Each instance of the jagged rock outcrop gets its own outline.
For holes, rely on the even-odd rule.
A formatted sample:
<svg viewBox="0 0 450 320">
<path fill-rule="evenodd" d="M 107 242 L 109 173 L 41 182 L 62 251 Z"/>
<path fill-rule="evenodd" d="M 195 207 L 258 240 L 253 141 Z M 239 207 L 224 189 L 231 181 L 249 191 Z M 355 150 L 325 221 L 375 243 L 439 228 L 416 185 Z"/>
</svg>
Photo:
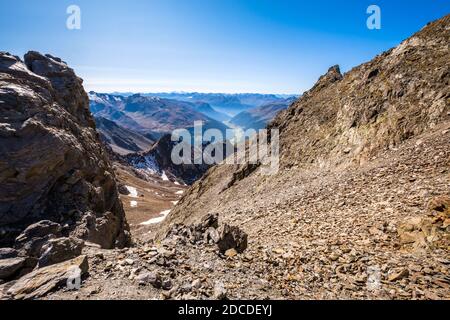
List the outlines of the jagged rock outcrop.
<svg viewBox="0 0 450 320">
<path fill-rule="evenodd" d="M 355 68 L 342 76 L 338 66 L 333 67 L 323 76 L 319 80 L 316 85 L 288 109 L 280 113 L 269 127 L 281 129 L 281 165 L 285 167 L 332 167 L 336 165 L 347 165 L 353 162 L 359 164 L 367 162 L 381 150 L 394 148 L 404 141 L 434 127 L 448 116 L 449 108 L 449 95 L 450 67 L 448 63 L 450 33 L 448 29 L 449 16 L 431 24 L 397 47 L 381 54 L 371 61 Z"/>
<path fill-rule="evenodd" d="M 106 248 L 126 245 L 129 241 L 128 227 L 118 195 L 115 179 L 106 154 L 100 143 L 90 111 L 88 97 L 83 88 L 82 81 L 61 59 L 35 52 L 26 53 L 24 63 L 18 57 L 2 52 L 0 58 L 0 247 L 15 247 L 24 256 L 39 259 L 43 247 L 52 239 L 73 236 L 80 239 L 97 243 Z M 46 247 L 47 256 L 54 248 L 67 246 L 68 242 L 60 243 L 53 239 L 52 245 Z M 64 258 L 53 255 L 41 263 L 48 264 L 50 260 L 59 261 Z M 74 251 L 78 254 L 80 248 L 77 244 Z"/>
<path fill-rule="evenodd" d="M 211 166 L 206 164 L 194 164 L 194 148 L 190 146 L 192 163 L 190 164 L 174 164 L 172 160 L 172 154 L 174 147 L 179 143 L 172 141 L 171 135 L 165 135 L 160 139 L 146 152 L 130 154 L 125 157 L 125 161 L 145 175 L 145 173 L 154 174 L 167 174 L 168 178 L 174 181 L 179 181 L 186 184 L 191 184 L 200 179 L 203 175 Z"/>
</svg>

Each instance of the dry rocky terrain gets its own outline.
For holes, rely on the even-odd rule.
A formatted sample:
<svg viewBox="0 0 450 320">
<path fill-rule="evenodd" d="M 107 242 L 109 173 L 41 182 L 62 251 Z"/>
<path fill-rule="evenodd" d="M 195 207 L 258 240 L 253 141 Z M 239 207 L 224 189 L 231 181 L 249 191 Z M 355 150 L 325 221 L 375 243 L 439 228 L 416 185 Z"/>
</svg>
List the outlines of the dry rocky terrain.
<svg viewBox="0 0 450 320">
<path fill-rule="evenodd" d="M 427 26 L 397 47 L 342 75 L 337 66 L 331 68 L 314 87 L 275 119 L 268 128 L 280 130 L 280 171 L 273 175 L 263 175 L 263 165 L 220 165 L 213 167 L 185 193 L 164 222 L 138 228 L 131 247 L 107 249 L 88 240 L 83 247 L 75 241 L 44 244 L 60 252 L 67 246 L 79 256 L 70 260 L 54 264 L 45 246 L 38 266 L 25 276 L 8 281 L 0 287 L 0 299 L 40 298 L 47 299 L 367 299 L 450 299 L 450 70 L 450 15 Z M 145 190 L 145 185 L 120 165 L 115 170 L 122 182 Z M 72 267 L 79 268 L 83 280 L 79 290 L 70 290 L 65 284 Z M 27 228 L 14 241 L 20 246 L 42 228 L 59 228 L 49 221 L 39 227 Z M 3 248 L 1 252 L 0 271 L 9 271 L 1 261 L 16 259 L 13 251 Z M 136 219 L 130 208 L 125 207 L 128 219 Z M 167 185 L 167 189 L 177 192 L 175 186 Z M 122 201 L 134 201 L 123 194 Z"/>
</svg>

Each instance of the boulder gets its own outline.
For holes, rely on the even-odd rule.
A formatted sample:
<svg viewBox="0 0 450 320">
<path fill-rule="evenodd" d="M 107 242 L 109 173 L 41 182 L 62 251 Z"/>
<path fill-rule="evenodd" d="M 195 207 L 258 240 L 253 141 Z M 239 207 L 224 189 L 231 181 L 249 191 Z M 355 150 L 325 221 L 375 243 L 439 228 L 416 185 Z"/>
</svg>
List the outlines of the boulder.
<svg viewBox="0 0 450 320">
<path fill-rule="evenodd" d="M 220 234 L 220 238 L 217 244 L 221 253 L 224 254 L 227 250 L 231 249 L 235 249 L 238 253 L 242 253 L 246 250 L 248 243 L 248 235 L 244 232 L 238 227 L 225 224 L 221 229 Z"/>
<path fill-rule="evenodd" d="M 39 257 L 41 250 L 42 246 L 48 241 L 53 238 L 57 237 L 61 235 L 61 226 L 58 224 L 48 220 L 44 220 L 37 223 L 33 224 L 29 226 L 16 238 L 15 242 L 15 246 L 21 253 L 23 255 L 35 257 Z"/>
<path fill-rule="evenodd" d="M 122 221 L 111 212 L 107 212 L 103 215 L 99 217 L 96 216 L 91 212 L 84 215 L 79 223 L 71 233 L 71 236 L 79 238 L 89 242 L 97 244 L 106 249 L 111 249 L 114 247 L 122 247 L 130 242 L 130 234 L 128 230 L 121 230 Z"/>
<path fill-rule="evenodd" d="M 20 270 L 24 265 L 26 261 L 26 258 L 22 258 L 18 257 L 20 258 L 12 258 L 4 259 L 0 260 L 0 278 L 1 280 L 5 280 L 10 278 Z"/>
<path fill-rule="evenodd" d="M 40 268 L 65 261 L 76 257 L 80 255 L 84 246 L 84 242 L 76 238 L 70 237 L 64 238 L 50 239 L 41 249 L 41 254 L 38 261 L 38 267 Z"/>
<path fill-rule="evenodd" d="M 0 248 L 0 260 L 4 259 L 13 258 L 17 257 L 18 253 L 17 250 L 16 250 L 12 248 Z"/>
<path fill-rule="evenodd" d="M 14 299 L 33 299 L 45 296 L 45 295 L 63 285 L 67 284 L 68 280 L 71 280 L 86 273 L 89 269 L 87 257 L 85 256 L 79 256 L 80 257 L 64 262 L 39 269 L 37 269 L 16 281 L 7 291 L 7 295 Z"/>
</svg>

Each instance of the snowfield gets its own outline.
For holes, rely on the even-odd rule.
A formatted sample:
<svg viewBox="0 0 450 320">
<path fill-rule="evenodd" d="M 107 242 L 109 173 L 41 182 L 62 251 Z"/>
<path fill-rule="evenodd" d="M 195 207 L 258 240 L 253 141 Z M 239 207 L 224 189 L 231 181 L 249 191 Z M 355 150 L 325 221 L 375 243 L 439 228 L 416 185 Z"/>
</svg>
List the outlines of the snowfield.
<svg viewBox="0 0 450 320">
<path fill-rule="evenodd" d="M 165 210 L 160 213 L 161 216 L 159 217 L 153 218 L 145 222 L 141 223 L 141 225 L 148 225 L 157 224 L 164 221 L 167 216 L 171 211 L 172 210 Z"/>
<path fill-rule="evenodd" d="M 127 190 L 131 193 L 130 194 L 129 196 L 135 198 L 139 197 L 138 196 L 138 193 L 136 188 L 131 186 L 126 186 Z"/>
</svg>

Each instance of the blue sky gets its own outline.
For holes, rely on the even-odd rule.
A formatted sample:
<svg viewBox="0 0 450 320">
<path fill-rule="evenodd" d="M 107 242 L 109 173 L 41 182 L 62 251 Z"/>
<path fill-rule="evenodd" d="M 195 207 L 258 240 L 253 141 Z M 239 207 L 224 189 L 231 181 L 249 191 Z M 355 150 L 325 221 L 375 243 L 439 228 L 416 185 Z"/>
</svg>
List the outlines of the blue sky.
<svg viewBox="0 0 450 320">
<path fill-rule="evenodd" d="M 300 93 L 308 89 L 329 66 L 337 64 L 345 71 L 396 45 L 429 22 L 450 13 L 450 0 L 340 0 L 318 0 L 312 1 L 288 0 L 41 0 L 0 0 L 0 49 L 22 56 L 30 49 L 58 56 L 69 63 L 84 80 L 86 89 L 104 92 L 121 91 L 145 92 L 168 91 L 235 92 Z M 81 9 L 81 30 L 67 30 L 66 25 L 66 7 L 76 3 Z M 366 8 L 376 3 L 381 8 L 382 30 L 368 30 Z"/>
</svg>

